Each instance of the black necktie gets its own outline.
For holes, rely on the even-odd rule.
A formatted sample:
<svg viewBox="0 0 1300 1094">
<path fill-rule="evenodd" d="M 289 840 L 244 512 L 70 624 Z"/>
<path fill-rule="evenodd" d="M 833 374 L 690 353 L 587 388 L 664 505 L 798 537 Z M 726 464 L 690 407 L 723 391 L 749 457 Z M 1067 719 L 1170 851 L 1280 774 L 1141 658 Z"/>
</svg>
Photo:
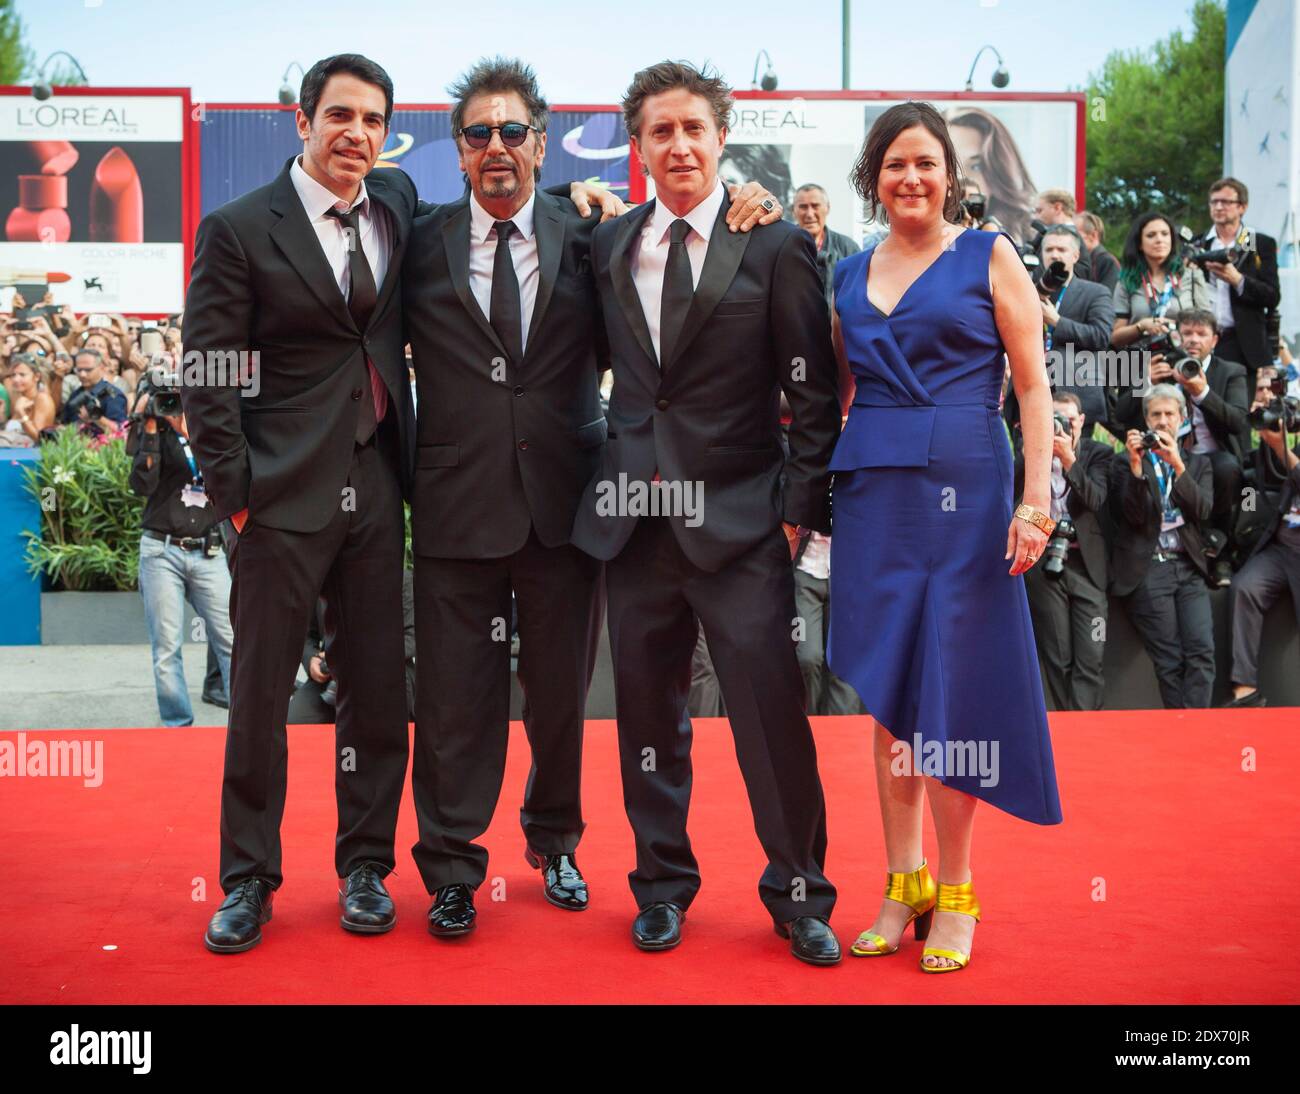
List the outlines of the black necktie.
<svg viewBox="0 0 1300 1094">
<path fill-rule="evenodd" d="M 362 247 L 358 207 L 346 212 L 331 208 L 326 214 L 338 220 L 344 229 L 344 238 L 348 253 L 349 279 L 348 308 L 358 329 L 364 333 L 377 302 L 377 290 L 373 274 Z M 366 443 L 375 432 L 377 422 L 386 407 L 386 394 L 372 364 L 365 357 L 365 384 L 362 390 L 354 439 L 360 444 Z"/>
<path fill-rule="evenodd" d="M 494 222 L 497 244 L 494 258 L 490 302 L 490 322 L 510 357 L 512 363 L 518 365 L 522 358 L 522 329 L 520 288 L 511 255 L 510 238 L 517 229 L 512 220 Z"/>
<path fill-rule="evenodd" d="M 693 297 L 694 287 L 690 262 L 685 240 L 691 229 L 688 222 L 680 218 L 673 221 L 670 227 L 671 238 L 661 297 L 660 328 L 660 369 L 666 368 L 672 361 L 677 340 Z"/>
</svg>

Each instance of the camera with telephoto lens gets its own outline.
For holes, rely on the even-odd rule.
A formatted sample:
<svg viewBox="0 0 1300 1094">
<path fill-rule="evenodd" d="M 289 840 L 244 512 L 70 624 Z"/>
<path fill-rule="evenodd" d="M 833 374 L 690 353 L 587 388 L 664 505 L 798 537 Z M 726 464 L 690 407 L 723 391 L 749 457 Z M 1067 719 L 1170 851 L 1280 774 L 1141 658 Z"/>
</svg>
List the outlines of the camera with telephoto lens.
<svg viewBox="0 0 1300 1094">
<path fill-rule="evenodd" d="M 1252 428 L 1260 432 L 1275 432 L 1281 429 L 1287 433 L 1300 433 L 1300 400 L 1293 396 L 1277 396 L 1264 406 L 1257 407 L 1248 414 L 1249 422 Z"/>
<path fill-rule="evenodd" d="M 987 199 L 984 194 L 976 192 L 962 199 L 960 204 L 965 213 L 973 220 L 978 223 L 984 220 L 987 210 Z"/>
<path fill-rule="evenodd" d="M 143 394 L 148 394 L 148 400 L 143 409 L 131 417 L 133 421 L 175 417 L 180 416 L 183 412 L 180 394 L 180 381 L 177 373 L 164 371 L 161 367 L 155 366 L 144 373 L 137 386 L 137 398 Z"/>
<path fill-rule="evenodd" d="M 1043 570 L 1050 577 L 1059 578 L 1063 571 L 1070 544 L 1078 538 L 1074 522 L 1069 517 L 1062 517 L 1057 523 L 1045 549 L 1042 561 Z"/>
<path fill-rule="evenodd" d="M 96 421 L 104 415 L 104 403 L 92 390 L 83 387 L 77 390 L 67 401 L 66 405 L 69 418 L 78 418 L 83 408 L 87 411 L 90 421 Z"/>
<path fill-rule="evenodd" d="M 1059 260 L 1054 260 L 1043 271 L 1037 287 L 1040 295 L 1049 296 L 1058 292 L 1064 287 L 1069 280 L 1070 275 L 1065 263 Z"/>
<path fill-rule="evenodd" d="M 1182 256 L 1185 263 L 1200 265 L 1203 271 L 1208 263 L 1217 263 L 1227 265 L 1234 265 L 1245 253 L 1243 249 L 1234 244 L 1228 247 L 1223 247 L 1206 250 L 1200 250 L 1192 248 L 1184 251 Z"/>
</svg>

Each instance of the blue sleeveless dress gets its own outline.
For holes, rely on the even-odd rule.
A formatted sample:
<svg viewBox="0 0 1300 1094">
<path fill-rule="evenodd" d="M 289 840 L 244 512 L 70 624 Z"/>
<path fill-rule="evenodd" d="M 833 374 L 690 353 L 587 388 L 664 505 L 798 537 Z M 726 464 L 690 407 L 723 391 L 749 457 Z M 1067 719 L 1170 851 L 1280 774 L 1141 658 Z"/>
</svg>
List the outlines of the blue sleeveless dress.
<svg viewBox="0 0 1300 1094">
<path fill-rule="evenodd" d="M 868 301 L 865 287 L 874 247 L 839 261 L 834 274 L 835 300 L 847 356 L 857 382 L 854 403 L 830 465 L 834 474 L 829 663 L 834 672 L 856 689 L 870 714 L 895 736 L 913 746 L 914 768 L 1014 815 L 1043 825 L 1062 821 L 1037 655 L 1023 579 L 1009 576 L 1005 550 L 1012 509 L 1013 460 L 998 408 L 1005 354 L 994 317 L 988 272 L 995 233 L 966 230 L 912 284 L 887 318 Z"/>
</svg>

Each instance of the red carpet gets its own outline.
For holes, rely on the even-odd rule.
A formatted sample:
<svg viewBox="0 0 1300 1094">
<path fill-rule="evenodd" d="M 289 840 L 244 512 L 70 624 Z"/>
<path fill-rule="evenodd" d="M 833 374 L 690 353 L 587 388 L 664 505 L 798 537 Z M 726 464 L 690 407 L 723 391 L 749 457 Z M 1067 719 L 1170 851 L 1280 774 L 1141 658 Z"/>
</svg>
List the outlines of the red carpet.
<svg viewBox="0 0 1300 1094">
<path fill-rule="evenodd" d="M 479 893 L 479 930 L 457 943 L 438 943 L 423 928 L 428 901 L 408 852 L 416 834 L 408 794 L 399 831 L 398 872 L 388 883 L 398 904 L 399 926 L 385 937 L 355 937 L 339 929 L 332 864 L 333 814 L 331 729 L 293 726 L 282 888 L 262 945 L 244 955 L 217 957 L 201 947 L 201 931 L 222 896 L 216 881 L 218 801 L 223 729 L 32 732 L 26 740 L 103 740 L 104 784 L 87 789 L 78 778 L 1 779 L 0 1003 L 383 1002 L 894 1002 L 1276 1003 L 1300 1001 L 1294 955 L 1300 944 L 1293 889 L 1300 872 L 1300 710 L 1052 715 L 1065 824 L 1041 829 L 982 806 L 977 817 L 974 874 L 984 911 L 969 969 L 953 976 L 923 976 L 911 935 L 898 955 L 815 970 L 791 959 L 755 895 L 762 864 L 725 722 L 697 722 L 692 836 L 705 880 L 678 950 L 642 955 L 629 942 L 631 837 L 622 809 L 612 722 L 588 724 L 584 786 L 588 829 L 578 856 L 595 895 L 589 912 L 568 914 L 544 903 L 537 875 L 524 864 L 517 808 L 527 768 L 527 741 L 515 725 L 505 790 L 489 837 L 490 881 Z M 816 722 L 829 814 L 828 874 L 841 892 L 834 922 L 845 948 L 875 916 L 885 871 L 865 718 Z M 1242 771 L 1245 748 L 1255 750 L 1257 771 Z M 938 857 L 927 816 L 927 854 Z"/>
</svg>

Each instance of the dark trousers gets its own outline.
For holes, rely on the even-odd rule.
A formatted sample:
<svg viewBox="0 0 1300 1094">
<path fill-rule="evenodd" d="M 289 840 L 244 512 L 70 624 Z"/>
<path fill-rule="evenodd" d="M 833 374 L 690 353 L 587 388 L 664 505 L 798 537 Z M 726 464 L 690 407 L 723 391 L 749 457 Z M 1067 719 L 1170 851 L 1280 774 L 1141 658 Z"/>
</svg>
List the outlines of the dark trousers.
<svg viewBox="0 0 1300 1094">
<path fill-rule="evenodd" d="M 804 681 L 806 712 L 811 715 L 853 715 L 865 713 L 865 708 L 855 690 L 830 670 L 826 658 L 830 621 L 829 579 L 819 578 L 795 567 L 794 574 L 796 617 L 802 621 L 802 637 L 796 644 L 797 658 Z"/>
<path fill-rule="evenodd" d="M 723 717 L 726 713 L 725 706 L 703 628 L 698 627 L 698 636 L 691 667 L 691 682 L 688 700 L 688 709 L 691 715 L 701 717 Z"/>
<path fill-rule="evenodd" d="M 1204 453 L 1211 463 L 1213 500 L 1210 521 L 1210 525 L 1230 536 L 1235 523 L 1234 516 L 1242 497 L 1243 473 L 1241 463 L 1231 452 L 1220 450 Z"/>
<path fill-rule="evenodd" d="M 1258 685 L 1258 661 L 1264 616 L 1289 586 L 1294 609 L 1300 627 L 1300 549 L 1274 541 L 1255 554 L 1234 577 L 1232 583 L 1232 683 L 1252 687 Z"/>
<path fill-rule="evenodd" d="M 415 561 L 416 643 L 416 730 L 412 785 L 420 836 L 412 852 L 429 893 L 455 882 L 477 888 L 485 879 L 489 852 L 475 841 L 486 831 L 494 813 L 503 781 L 509 730 L 511 591 L 517 604 L 520 645 L 517 674 L 525 697 L 523 722 L 533 756 L 520 818 L 528 846 L 543 856 L 574 852 L 584 828 L 580 799 L 581 758 L 586 697 L 592 675 L 602 606 L 599 562 L 569 544 L 547 549 L 531 531 L 525 546 L 511 556 L 485 560 L 418 557 Z"/>
<path fill-rule="evenodd" d="M 1208 588 L 1202 575 L 1181 551 L 1169 562 L 1152 561 L 1142 580 L 1128 599 L 1130 616 L 1153 662 L 1163 703 L 1167 709 L 1210 707 L 1215 674 L 1214 646 L 1211 609 Z"/>
<path fill-rule="evenodd" d="M 229 719 L 221 807 L 221 885 L 227 893 L 242 879 L 261 876 L 277 888 L 282 880 L 279 829 L 285 802 L 287 765 L 286 717 L 311 613 L 319 594 L 326 604 L 322 622 L 327 659 L 338 680 L 335 781 L 338 815 L 335 861 L 340 878 L 367 861 L 394 868 L 394 835 L 408 758 L 408 734 L 403 673 L 402 601 L 403 513 L 395 462 L 382 429 L 376 442 L 355 452 L 347 484 L 355 493 L 341 497 L 339 510 L 323 530 L 306 535 L 260 525 L 254 512 L 232 549 L 233 576 L 230 615 L 234 632 Z"/>
<path fill-rule="evenodd" d="M 836 891 L 824 875 L 827 821 L 814 741 L 804 709 L 803 686 L 792 639 L 794 611 L 793 577 L 786 540 L 778 527 L 744 555 L 712 574 L 699 569 L 683 554 L 667 518 L 642 518 L 622 552 L 605 566 L 624 801 L 636 842 L 636 868 L 628 877 L 638 907 L 665 900 L 686 910 L 700 887 L 700 876 L 686 830 L 692 782 L 691 723 L 686 711 L 697 617 L 705 632 L 726 705 L 757 834 L 769 861 L 759 880 L 759 896 L 778 923 L 805 915 L 830 917 Z"/>
<path fill-rule="evenodd" d="M 1104 691 L 1103 665 L 1108 604 L 1107 595 L 1090 580 L 1078 548 L 1070 548 L 1062 571 L 1056 576 L 1046 574 L 1041 560 L 1025 574 L 1025 583 L 1037 646 L 1047 682 L 1050 701 L 1054 710 L 1096 711 L 1103 709 Z"/>
</svg>

